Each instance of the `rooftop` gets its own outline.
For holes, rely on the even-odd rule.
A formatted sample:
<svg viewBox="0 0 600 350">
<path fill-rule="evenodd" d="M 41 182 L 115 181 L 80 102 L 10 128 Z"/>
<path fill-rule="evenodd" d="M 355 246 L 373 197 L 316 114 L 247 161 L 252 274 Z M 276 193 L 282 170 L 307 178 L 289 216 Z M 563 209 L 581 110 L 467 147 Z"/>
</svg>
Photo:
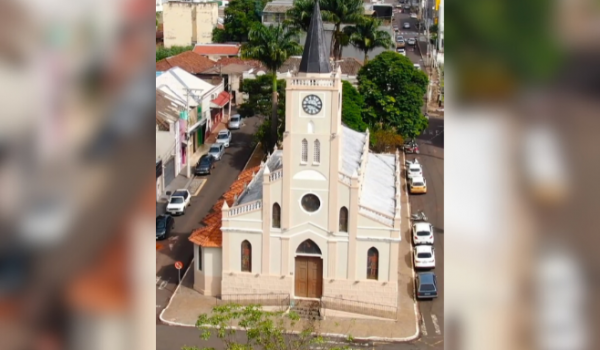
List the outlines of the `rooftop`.
<svg viewBox="0 0 600 350">
<path fill-rule="evenodd" d="M 302 57 L 298 71 L 304 73 L 331 73 L 331 63 L 329 57 L 329 46 L 326 42 L 324 36 L 324 29 L 319 2 L 316 1 L 308 30 L 304 47 Z"/>
<path fill-rule="evenodd" d="M 214 66 L 215 62 L 203 56 L 192 51 L 186 51 L 174 56 L 169 57 L 165 59 L 156 62 L 156 71 L 165 71 L 170 69 L 174 67 L 179 67 L 191 74 L 198 74 Z"/>
<path fill-rule="evenodd" d="M 358 170 L 360 167 L 364 145 L 367 140 L 366 134 L 355 131 L 344 125 L 342 127 L 342 172 L 347 175 L 352 176 L 354 172 Z"/>
<path fill-rule="evenodd" d="M 234 205 L 239 205 L 257 200 L 262 198 L 263 181 L 264 167 L 258 171 L 258 172 L 249 184 L 246 191 L 242 194 L 238 200 Z M 270 172 L 272 172 L 281 169 L 283 165 L 282 160 L 283 152 L 280 150 L 276 150 L 271 156 L 268 160 L 266 164 Z"/>
<path fill-rule="evenodd" d="M 200 102 L 203 95 L 211 91 L 215 86 L 208 83 L 203 80 L 198 78 L 179 67 L 173 67 L 156 78 L 156 88 L 171 97 L 185 103 L 187 97 L 187 93 L 186 89 L 192 89 L 189 93 L 190 98 L 189 103 L 189 107 L 196 107 Z"/>
<path fill-rule="evenodd" d="M 235 44 L 198 44 L 194 47 L 193 52 L 202 55 L 216 55 L 235 56 L 240 54 L 241 45 L 237 43 Z"/>
<path fill-rule="evenodd" d="M 393 217 L 395 213 L 396 201 L 395 202 L 396 188 L 396 179 L 395 175 L 396 171 L 396 163 L 395 155 L 391 154 L 377 154 L 369 152 L 363 181 L 364 181 L 359 203 L 364 206 L 389 215 Z"/>
<path fill-rule="evenodd" d="M 292 8 L 293 8 L 294 4 L 293 5 L 293 0 L 276 0 L 266 4 L 265 8 L 263 9 L 263 13 L 267 12 L 268 13 L 284 13 L 288 10 Z"/>
</svg>

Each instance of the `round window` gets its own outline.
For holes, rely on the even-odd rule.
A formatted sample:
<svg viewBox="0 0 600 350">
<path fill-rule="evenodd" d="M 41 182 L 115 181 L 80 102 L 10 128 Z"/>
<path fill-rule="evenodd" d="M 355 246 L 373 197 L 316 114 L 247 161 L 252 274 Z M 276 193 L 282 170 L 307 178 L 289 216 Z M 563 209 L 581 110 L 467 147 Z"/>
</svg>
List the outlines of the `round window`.
<svg viewBox="0 0 600 350">
<path fill-rule="evenodd" d="M 302 198 L 301 203 L 302 207 L 308 212 L 313 212 L 317 211 L 320 207 L 320 200 L 316 195 L 312 194 L 307 194 Z"/>
</svg>

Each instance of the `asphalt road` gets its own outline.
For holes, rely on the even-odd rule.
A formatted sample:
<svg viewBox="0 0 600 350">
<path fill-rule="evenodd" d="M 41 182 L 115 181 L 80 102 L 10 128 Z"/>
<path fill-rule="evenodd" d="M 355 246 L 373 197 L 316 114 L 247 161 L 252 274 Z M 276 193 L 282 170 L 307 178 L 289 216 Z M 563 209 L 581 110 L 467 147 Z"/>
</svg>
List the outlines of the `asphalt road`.
<svg viewBox="0 0 600 350">
<path fill-rule="evenodd" d="M 418 40 L 419 34 L 417 30 L 417 19 L 410 18 L 410 13 L 406 10 L 399 11 L 395 9 L 393 24 L 394 28 L 399 28 L 395 35 L 404 37 L 405 42 L 410 38 L 414 38 Z M 416 45 L 414 46 L 405 45 L 406 55 L 413 63 L 418 63 L 423 67 L 424 65 L 418 50 L 416 49 Z M 389 0 L 385 2 L 395 5 L 399 4 L 397 1 Z M 404 29 L 402 26 L 407 22 L 411 25 L 409 29 Z M 395 42 L 397 38 L 393 38 Z"/>
<path fill-rule="evenodd" d="M 254 134 L 258 127 L 260 120 L 256 117 L 243 119 L 243 124 L 240 130 L 233 130 L 232 143 L 216 166 L 211 175 L 206 176 L 207 181 L 198 196 L 192 197 L 191 206 L 187 208 L 185 215 L 175 217 L 175 223 L 173 231 L 168 239 L 161 241 L 163 247 L 156 252 L 156 289 L 157 297 L 156 304 L 157 324 L 160 323 L 158 316 L 167 304 L 178 283 L 178 273 L 174 266 L 175 261 L 183 261 L 182 275 L 189 265 L 193 257 L 193 244 L 187 239 L 193 230 L 202 226 L 201 221 L 220 197 L 236 179 L 248 160 L 253 150 L 252 146 Z"/>
</svg>

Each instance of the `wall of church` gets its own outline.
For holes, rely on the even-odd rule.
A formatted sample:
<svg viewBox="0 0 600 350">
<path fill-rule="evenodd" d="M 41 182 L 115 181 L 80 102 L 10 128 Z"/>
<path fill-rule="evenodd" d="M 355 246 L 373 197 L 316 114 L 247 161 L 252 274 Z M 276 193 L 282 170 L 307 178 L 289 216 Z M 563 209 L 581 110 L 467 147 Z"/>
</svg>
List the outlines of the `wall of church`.
<svg viewBox="0 0 600 350">
<path fill-rule="evenodd" d="M 323 295 L 333 297 L 372 303 L 381 305 L 398 306 L 398 284 L 383 281 L 365 280 L 356 281 L 350 280 L 336 280 L 324 279 L 323 284 Z"/>
<path fill-rule="evenodd" d="M 193 268 L 194 276 L 194 289 L 204 295 L 217 296 L 221 295 L 222 252 L 221 248 L 204 248 L 194 245 L 194 264 Z M 197 264 L 199 260 L 201 260 L 201 264 Z"/>
<path fill-rule="evenodd" d="M 367 262 L 368 250 L 373 247 L 377 249 L 379 254 L 378 277 L 378 281 L 389 281 L 390 279 L 389 273 L 390 269 L 390 250 L 391 244 L 387 242 L 357 241 L 357 251 L 355 257 L 356 265 L 356 275 L 358 280 L 367 280 Z"/>
<path fill-rule="evenodd" d="M 358 216 L 358 232 L 357 236 L 362 237 L 377 237 L 388 238 L 393 236 L 392 234 L 393 228 L 382 223 L 374 219 L 372 219 L 364 215 L 360 214 Z M 399 237 L 399 234 L 394 235 Z"/>
<path fill-rule="evenodd" d="M 270 187 L 271 192 L 270 190 L 271 197 L 270 195 L 271 206 L 272 208 L 273 203 L 278 203 L 281 207 L 282 203 L 282 191 L 283 181 L 281 180 L 275 180 L 277 181 L 271 183 L 269 187 Z M 270 212 L 271 208 L 269 208 Z"/>
<path fill-rule="evenodd" d="M 335 278 L 347 279 L 348 251 L 348 242 L 337 242 L 337 262 L 336 267 L 337 269 Z"/>
<path fill-rule="evenodd" d="M 290 294 L 293 283 L 293 276 L 265 275 L 258 275 L 255 273 L 247 273 L 232 272 L 223 274 L 222 285 L 222 295 L 235 294 L 260 294 L 281 293 Z"/>
<path fill-rule="evenodd" d="M 278 237 L 271 237 L 270 240 L 271 241 L 270 248 L 270 273 L 273 275 L 281 275 L 281 239 Z"/>
<path fill-rule="evenodd" d="M 258 230 L 262 230 L 262 210 L 257 210 L 252 212 L 237 215 L 233 217 L 228 217 L 229 226 L 230 228 L 251 229 Z"/>
<path fill-rule="evenodd" d="M 230 272 L 241 272 L 241 245 L 244 240 L 248 240 L 251 245 L 251 273 L 245 272 L 242 274 L 256 274 L 261 272 L 262 264 L 262 233 L 227 232 L 229 239 L 229 263 L 230 271 L 225 271 L 224 275 Z"/>
<path fill-rule="evenodd" d="M 290 273 L 295 271 L 295 258 L 297 254 L 296 251 L 299 245 L 303 242 L 308 239 L 312 240 L 313 242 L 317 244 L 322 253 L 323 265 L 323 278 L 329 278 L 328 273 L 328 254 L 327 239 L 320 235 L 317 235 L 309 231 L 304 231 L 306 232 L 296 235 L 292 236 L 289 241 L 290 243 L 289 251 L 288 264 Z"/>
</svg>

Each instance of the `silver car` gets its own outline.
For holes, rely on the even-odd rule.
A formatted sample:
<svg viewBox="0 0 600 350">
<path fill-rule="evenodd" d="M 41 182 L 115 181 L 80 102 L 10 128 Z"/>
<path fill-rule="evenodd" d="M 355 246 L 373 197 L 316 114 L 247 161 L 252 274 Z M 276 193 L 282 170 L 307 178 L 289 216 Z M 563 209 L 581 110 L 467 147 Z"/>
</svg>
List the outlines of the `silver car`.
<svg viewBox="0 0 600 350">
<path fill-rule="evenodd" d="M 240 114 L 234 114 L 236 115 L 232 115 L 229 121 L 228 125 L 228 129 L 240 129 L 241 123 L 241 118 Z"/>
<path fill-rule="evenodd" d="M 215 160 L 220 160 L 224 154 L 225 148 L 224 144 L 220 143 L 216 143 L 212 145 L 211 146 L 208 153 L 208 154 L 215 158 Z"/>
<path fill-rule="evenodd" d="M 218 133 L 216 141 L 218 143 L 224 144 L 225 147 L 229 147 L 231 142 L 232 136 L 231 132 L 228 130 L 223 130 Z"/>
</svg>

